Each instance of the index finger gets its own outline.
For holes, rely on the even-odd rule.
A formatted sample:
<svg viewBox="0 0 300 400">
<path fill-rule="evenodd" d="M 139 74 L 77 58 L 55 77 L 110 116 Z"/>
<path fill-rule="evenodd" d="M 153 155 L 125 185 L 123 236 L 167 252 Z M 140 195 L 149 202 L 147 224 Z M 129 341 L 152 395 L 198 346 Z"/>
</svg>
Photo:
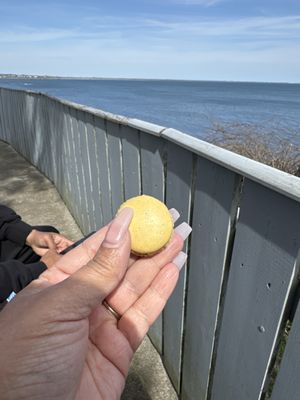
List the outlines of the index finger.
<svg viewBox="0 0 300 400">
<path fill-rule="evenodd" d="M 96 253 L 103 241 L 107 231 L 110 225 L 110 223 L 105 226 L 96 232 L 82 243 L 78 246 L 69 252 L 64 255 L 55 265 L 59 270 L 66 274 L 71 275 L 79 269 L 94 257 Z M 179 218 L 179 212 L 173 208 L 169 210 L 171 215 L 174 222 Z M 129 261 L 129 267 L 136 261 L 138 257 L 131 254 Z"/>
<path fill-rule="evenodd" d="M 51 250 L 55 250 L 56 249 L 56 245 L 53 237 L 52 234 L 46 234 L 44 237 L 44 239 L 46 246 L 44 246 Z"/>
<path fill-rule="evenodd" d="M 175 264 L 169 263 L 164 267 L 154 279 L 148 288 L 122 316 L 118 323 L 118 329 L 124 333 L 130 344 L 130 345 L 134 352 L 138 347 L 147 333 L 150 327 L 159 315 L 165 306 L 175 287 L 179 276 L 179 269 Z"/>
<path fill-rule="evenodd" d="M 177 227 L 170 242 L 164 250 L 157 254 L 151 257 L 137 260 L 127 271 L 127 272 L 120 284 L 106 299 L 108 303 L 118 314 L 123 315 L 126 311 L 139 297 L 149 286 L 155 277 L 165 265 L 171 262 L 178 254 L 182 248 L 184 241 L 188 236 L 192 229 L 188 224 L 184 222 Z"/>
</svg>

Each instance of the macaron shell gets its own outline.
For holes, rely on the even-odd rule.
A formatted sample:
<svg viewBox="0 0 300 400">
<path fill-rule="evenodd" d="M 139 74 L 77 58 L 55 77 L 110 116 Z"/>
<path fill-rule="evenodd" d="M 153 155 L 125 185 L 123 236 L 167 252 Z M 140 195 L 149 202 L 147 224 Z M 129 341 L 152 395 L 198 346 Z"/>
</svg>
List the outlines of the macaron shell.
<svg viewBox="0 0 300 400">
<path fill-rule="evenodd" d="M 173 229 L 173 220 L 165 204 L 151 196 L 143 195 L 129 199 L 120 206 L 120 210 L 126 207 L 132 208 L 134 212 L 134 215 L 129 228 L 131 236 L 131 245 L 133 253 L 140 255 L 150 255 L 154 254 L 164 247 L 169 241 L 172 235 Z"/>
</svg>

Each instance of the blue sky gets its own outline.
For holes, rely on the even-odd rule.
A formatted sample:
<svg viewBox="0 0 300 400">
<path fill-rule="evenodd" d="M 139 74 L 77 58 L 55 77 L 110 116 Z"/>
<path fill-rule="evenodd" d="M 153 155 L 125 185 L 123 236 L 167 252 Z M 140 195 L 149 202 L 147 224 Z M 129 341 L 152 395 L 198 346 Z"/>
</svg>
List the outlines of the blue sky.
<svg viewBox="0 0 300 400">
<path fill-rule="evenodd" d="M 0 73 L 16 73 L 57 75 L 64 76 L 189 79 L 194 80 L 212 80 L 300 82 L 300 0 L 118 0 L 68 0 L 54 1 L 32 0 L 0 0 Z"/>
</svg>

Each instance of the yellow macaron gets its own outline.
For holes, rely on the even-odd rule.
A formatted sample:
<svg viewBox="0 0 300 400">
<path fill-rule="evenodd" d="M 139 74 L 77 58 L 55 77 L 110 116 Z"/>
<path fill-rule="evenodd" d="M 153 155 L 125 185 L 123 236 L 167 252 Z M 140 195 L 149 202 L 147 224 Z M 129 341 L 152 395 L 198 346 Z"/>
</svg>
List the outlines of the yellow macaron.
<svg viewBox="0 0 300 400">
<path fill-rule="evenodd" d="M 128 207 L 133 209 L 134 213 L 133 218 L 130 224 L 129 229 L 131 237 L 131 248 L 133 253 L 140 256 L 149 256 L 155 254 L 164 247 L 169 241 L 172 235 L 173 229 L 173 220 L 165 204 L 159 200 L 151 196 L 145 195 L 141 195 L 129 199 L 120 206 L 119 211 L 124 208 Z"/>
</svg>

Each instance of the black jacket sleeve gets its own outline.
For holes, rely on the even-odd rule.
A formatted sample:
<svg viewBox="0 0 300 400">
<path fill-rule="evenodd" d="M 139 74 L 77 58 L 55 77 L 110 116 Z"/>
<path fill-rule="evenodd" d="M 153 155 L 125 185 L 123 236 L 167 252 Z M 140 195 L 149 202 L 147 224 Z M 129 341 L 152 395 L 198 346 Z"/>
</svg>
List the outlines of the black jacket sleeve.
<svg viewBox="0 0 300 400">
<path fill-rule="evenodd" d="M 26 286 L 33 280 L 37 278 L 48 267 L 42 262 L 38 262 L 30 264 L 24 264 L 16 260 L 9 260 L 11 261 L 0 262 L 0 303 L 6 300 L 13 291 L 16 293 L 23 289 Z"/>
<path fill-rule="evenodd" d="M 0 240 L 9 240 L 14 242 L 20 245 L 24 245 L 27 237 L 32 230 L 32 227 L 26 223 L 22 221 L 20 216 L 15 213 L 12 209 L 3 205 L 0 205 Z"/>
</svg>

